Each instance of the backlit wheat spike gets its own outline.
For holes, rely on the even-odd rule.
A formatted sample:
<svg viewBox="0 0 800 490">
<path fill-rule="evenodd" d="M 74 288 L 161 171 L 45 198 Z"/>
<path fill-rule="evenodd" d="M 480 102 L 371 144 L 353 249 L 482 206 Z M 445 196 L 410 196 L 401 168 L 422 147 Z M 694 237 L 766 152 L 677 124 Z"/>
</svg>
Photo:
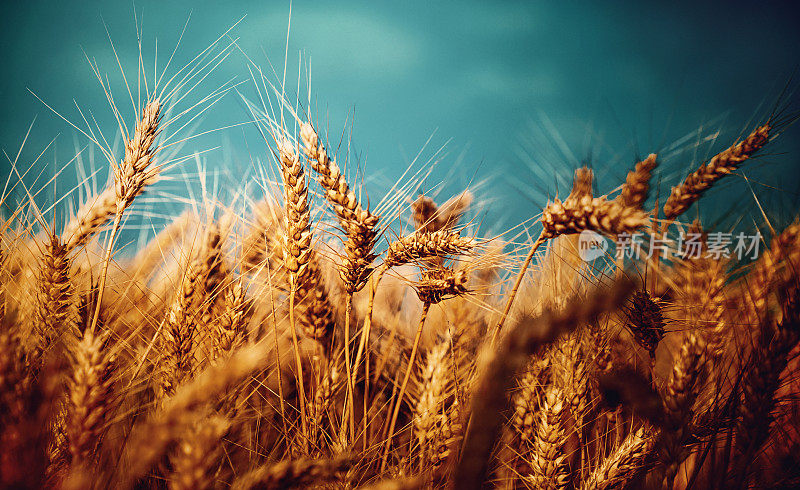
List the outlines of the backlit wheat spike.
<svg viewBox="0 0 800 490">
<path fill-rule="evenodd" d="M 726 293 L 725 288 L 729 261 L 723 257 L 718 258 L 703 256 L 701 257 L 688 257 L 675 262 L 676 273 L 674 280 L 681 293 L 680 301 L 685 305 L 686 315 L 694 328 L 698 329 L 701 341 L 705 347 L 708 361 L 715 362 L 722 356 L 732 332 L 725 314 Z M 700 222 L 696 220 L 692 225 L 692 233 L 699 233 L 705 245 L 708 235 L 703 232 Z"/>
<path fill-rule="evenodd" d="M 800 220 L 796 220 L 770 241 L 770 246 L 753 265 L 753 269 L 747 277 L 747 285 L 753 308 L 757 319 L 763 318 L 768 299 L 771 293 L 793 281 L 797 273 L 797 268 L 800 263 Z"/>
<path fill-rule="evenodd" d="M 306 335 L 323 343 L 327 342 L 334 331 L 335 325 L 334 310 L 325 288 L 325 282 L 316 260 L 312 259 L 308 265 L 306 280 L 297 286 L 296 294 L 299 299 L 300 323 Z"/>
<path fill-rule="evenodd" d="M 194 356 L 201 366 L 214 357 L 214 342 L 217 331 L 214 324 L 221 308 L 221 289 L 226 280 L 228 272 L 224 259 L 223 238 L 218 224 L 212 222 L 208 224 L 204 233 L 203 240 L 193 260 L 192 266 L 196 268 L 197 281 L 195 292 L 196 311 L 192 314 L 196 324 L 195 342 L 193 344 Z"/>
<path fill-rule="evenodd" d="M 104 432 L 113 412 L 116 396 L 114 385 L 115 358 L 109 352 L 107 343 L 108 333 L 96 335 L 87 329 L 72 351 L 72 372 L 68 382 L 68 405 L 66 431 L 72 467 L 88 467 L 92 464 L 94 451 L 98 444 L 103 438 Z"/>
<path fill-rule="evenodd" d="M 197 324 L 196 314 L 200 305 L 197 300 L 202 285 L 199 266 L 190 261 L 165 319 L 163 329 L 163 355 L 161 369 L 161 387 L 164 395 L 171 396 L 180 384 L 192 375 L 196 362 L 194 355 L 194 344 L 196 340 Z"/>
<path fill-rule="evenodd" d="M 114 167 L 114 183 L 117 200 L 117 211 L 118 215 L 133 202 L 134 198 L 142 192 L 145 186 L 151 184 L 160 172 L 160 167 L 150 168 L 159 148 L 153 146 L 158 133 L 162 107 L 158 98 L 148 102 L 142 111 L 141 117 L 135 128 L 133 137 L 125 143 L 125 157 L 119 165 Z"/>
<path fill-rule="evenodd" d="M 690 426 L 692 419 L 692 408 L 697 395 L 696 390 L 703 367 L 703 362 L 705 353 L 701 342 L 692 331 L 685 335 L 684 340 L 674 364 L 671 375 L 663 391 L 662 397 L 665 413 L 665 425 L 660 434 L 656 446 L 660 463 L 663 467 L 659 476 L 663 475 L 663 482 L 657 482 L 670 488 L 680 466 L 686 458 L 687 450 L 685 445 L 690 433 Z"/>
<path fill-rule="evenodd" d="M 332 309 L 325 291 L 322 278 L 311 243 L 312 237 L 310 225 L 310 211 L 308 207 L 308 190 L 303 170 L 298 156 L 288 141 L 284 140 L 279 148 L 286 206 L 283 251 L 285 268 L 294 275 L 296 300 L 300 303 L 302 314 L 301 323 L 307 336 L 323 341 L 332 333 L 334 325 Z"/>
<path fill-rule="evenodd" d="M 416 232 L 391 242 L 384 260 L 384 267 L 388 269 L 399 265 L 417 262 L 430 257 L 441 257 L 451 255 L 463 254 L 470 251 L 478 243 L 471 237 L 461 237 L 458 233 L 445 229 L 440 231 L 430 232 Z"/>
<path fill-rule="evenodd" d="M 663 209 L 666 220 L 673 220 L 684 212 L 695 202 L 716 182 L 732 172 L 759 150 L 769 141 L 771 126 L 769 122 L 758 127 L 743 140 L 735 144 L 711 158 L 709 162 L 702 165 L 687 177 L 681 185 L 672 188 L 671 193 L 665 204 Z"/>
<path fill-rule="evenodd" d="M 303 149 L 312 166 L 319 176 L 319 181 L 325 192 L 325 197 L 331 204 L 347 237 L 345 244 L 346 258 L 340 269 L 340 274 L 345 285 L 346 290 L 351 293 L 359 290 L 363 287 L 372 271 L 371 265 L 375 257 L 373 251 L 376 242 L 379 217 L 370 213 L 368 209 L 364 209 L 354 193 L 349 187 L 336 162 L 328 156 L 326 149 L 321 143 L 316 132 L 311 124 L 306 123 L 302 125 L 300 137 L 303 143 Z"/>
<path fill-rule="evenodd" d="M 625 484 L 645 463 L 650 453 L 653 439 L 643 427 L 630 433 L 622 443 L 610 454 L 604 458 L 598 467 L 593 470 L 581 484 L 581 490 L 604 490 L 614 488 L 623 488 Z"/>
<path fill-rule="evenodd" d="M 289 272 L 290 283 L 289 304 L 289 326 L 295 357 L 295 365 L 302 429 L 302 446 L 305 451 L 308 446 L 305 438 L 309 435 L 302 359 L 295 324 L 295 304 L 299 285 L 305 285 L 309 277 L 309 264 L 312 254 L 312 237 L 310 225 L 310 212 L 308 206 L 308 190 L 303 169 L 299 157 L 289 141 L 285 138 L 277 141 L 283 186 L 285 207 L 283 255 L 284 266 Z"/>
<path fill-rule="evenodd" d="M 526 482 L 532 484 L 535 488 L 548 489 L 565 489 L 569 482 L 569 473 L 566 464 L 566 454 L 563 448 L 566 429 L 564 420 L 566 407 L 563 394 L 560 390 L 554 387 L 550 387 L 546 390 L 537 415 L 537 420 L 530 457 L 531 474 L 525 477 Z"/>
<path fill-rule="evenodd" d="M 626 181 L 618 198 L 624 206 L 641 209 L 647 198 L 649 187 L 649 183 L 652 172 L 657 165 L 657 154 L 650 154 L 649 156 L 635 165 L 635 169 L 627 174 Z"/>
<path fill-rule="evenodd" d="M 473 199 L 472 195 L 469 191 L 465 191 L 460 194 L 451 198 L 440 206 L 430 197 L 422 195 L 414 201 L 411 206 L 413 220 L 414 220 L 416 231 L 433 232 L 448 228 L 453 228 L 470 205 Z"/>
<path fill-rule="evenodd" d="M 216 488 L 215 474 L 220 464 L 223 452 L 220 440 L 228 429 L 230 422 L 218 416 L 211 416 L 203 419 L 187 429 L 170 458 L 173 469 L 168 481 L 170 490 L 204 490 Z"/>
<path fill-rule="evenodd" d="M 162 106 L 158 100 L 152 100 L 145 106 L 131 139 L 125 142 L 125 156 L 118 166 L 112 161 L 114 184 L 86 202 L 64 228 L 61 238 L 69 251 L 83 245 L 111 219 L 128 207 L 137 196 L 143 192 L 146 186 L 154 182 L 161 167 L 150 168 L 159 149 L 153 147 L 158 131 Z"/>
<path fill-rule="evenodd" d="M 530 367 L 519 380 L 519 390 L 513 400 L 514 410 L 511 422 L 518 438 L 525 446 L 527 451 L 534 438 L 535 418 L 538 411 L 543 388 L 541 379 L 543 375 L 549 373 L 549 358 L 542 358 L 532 362 Z"/>
<path fill-rule="evenodd" d="M 737 421 L 734 460 L 732 475 L 735 479 L 734 485 L 741 485 L 756 454 L 768 438 L 770 426 L 774 419 L 773 410 L 777 403 L 776 392 L 780 384 L 781 373 L 786 369 L 790 354 L 800 342 L 800 291 L 796 282 L 783 299 L 781 321 L 773 323 L 768 317 L 760 326 L 761 330 L 757 344 L 754 348 L 742 382 L 740 410 L 741 418 Z"/>
<path fill-rule="evenodd" d="M 285 230 L 283 251 L 285 268 L 295 275 L 298 283 L 304 282 L 307 272 L 307 268 L 312 252 L 311 243 L 312 239 L 309 207 L 308 206 L 308 190 L 303 170 L 299 158 L 289 142 L 285 140 L 280 143 L 279 152 L 281 167 L 281 173 L 284 185 L 284 198 L 286 209 L 284 222 Z"/>
<path fill-rule="evenodd" d="M 427 270 L 422 271 L 419 281 L 415 285 L 419 298 L 423 303 L 434 304 L 438 303 L 449 296 L 458 296 L 467 293 L 468 272 L 464 269 L 454 270 L 447 268 L 439 268 L 435 269 Z"/>
<path fill-rule="evenodd" d="M 560 341 L 553 345 L 550 353 L 552 361 L 551 373 L 553 385 L 560 390 L 566 404 L 565 408 L 569 409 L 578 426 L 583 426 L 583 418 L 590 406 L 591 402 L 589 394 L 589 372 L 586 358 L 581 346 L 580 331 L 563 337 Z"/>
<path fill-rule="evenodd" d="M 222 309 L 214 325 L 217 333 L 212 336 L 214 355 L 217 359 L 228 355 L 245 342 L 246 333 L 245 316 L 248 303 L 240 279 L 224 288 L 222 299 Z"/>
<path fill-rule="evenodd" d="M 614 236 L 626 233 L 631 233 L 647 224 L 649 220 L 647 213 L 639 209 L 626 206 L 617 201 L 610 201 L 604 196 L 593 198 L 591 192 L 591 170 L 584 168 L 576 170 L 572 192 L 563 202 L 557 197 L 545 206 L 540 219 L 543 228 L 541 234 L 533 244 L 521 266 L 502 313 L 494 330 L 496 336 L 500 331 L 510 311 L 526 272 L 538 248 L 547 241 L 562 235 L 575 234 L 589 230 Z"/>
<path fill-rule="evenodd" d="M 648 223 L 647 213 L 639 209 L 625 206 L 616 201 L 608 201 L 605 196 L 594 198 L 585 195 L 577 199 L 567 199 L 563 202 L 556 198 L 545 207 L 542 214 L 541 221 L 543 227 L 542 238 L 551 239 L 564 234 L 579 233 L 585 230 L 590 230 L 610 235 L 617 235 L 625 233 L 632 233 Z"/>
<path fill-rule="evenodd" d="M 306 488 L 319 486 L 325 483 L 336 481 L 339 474 L 347 470 L 354 463 L 354 458 L 349 455 L 342 455 L 331 459 L 305 459 L 280 462 L 258 468 L 247 473 L 236 479 L 232 486 L 233 490 L 276 489 L 283 488 Z"/>
<path fill-rule="evenodd" d="M 417 382 L 419 395 L 414 407 L 412 422 L 414 433 L 418 444 L 420 471 L 441 464 L 440 443 L 447 440 L 450 436 L 450 421 L 447 413 L 446 400 L 449 394 L 449 388 L 452 371 L 450 364 L 449 351 L 451 342 L 449 338 L 445 338 L 436 345 L 429 351 L 425 362 L 421 367 Z"/>
<path fill-rule="evenodd" d="M 57 236 L 50 236 L 43 245 L 41 260 L 39 267 L 39 288 L 36 302 L 37 306 L 35 319 L 34 340 L 37 349 L 40 353 L 50 347 L 52 342 L 62 336 L 76 335 L 77 321 L 77 306 L 74 296 L 74 287 L 71 280 L 71 263 L 68 249 Z"/>
<path fill-rule="evenodd" d="M 334 394 L 341 383 L 341 376 L 340 367 L 334 362 L 330 362 L 324 372 L 319 375 L 320 379 L 317 384 L 312 402 L 309 405 L 309 414 L 311 437 L 312 444 L 318 444 L 321 436 L 328 422 L 329 410 L 332 404 Z"/>
</svg>

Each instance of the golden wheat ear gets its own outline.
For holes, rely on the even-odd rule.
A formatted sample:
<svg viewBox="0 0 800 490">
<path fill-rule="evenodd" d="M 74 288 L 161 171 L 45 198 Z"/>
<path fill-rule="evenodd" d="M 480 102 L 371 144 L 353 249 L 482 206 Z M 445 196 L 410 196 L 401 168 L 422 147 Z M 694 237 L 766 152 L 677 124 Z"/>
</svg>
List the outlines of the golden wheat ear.
<svg viewBox="0 0 800 490">
<path fill-rule="evenodd" d="M 33 333 L 31 338 L 35 345 L 34 350 L 34 358 L 40 358 L 52 346 L 54 342 L 64 337 L 75 336 L 78 322 L 75 289 L 72 279 L 71 260 L 69 256 L 69 248 L 56 236 L 52 235 L 44 242 L 39 269 L 39 288 L 36 301 L 36 310 Z"/>
<path fill-rule="evenodd" d="M 586 478 L 581 485 L 581 490 L 602 490 L 623 487 L 645 464 L 647 458 L 649 457 L 653 442 L 653 438 L 646 429 L 640 428 L 630 433 L 620 445 L 614 449 L 612 453 L 605 457 L 600 464 Z"/>
<path fill-rule="evenodd" d="M 114 380 L 115 360 L 108 346 L 109 332 L 96 335 L 87 328 L 72 352 L 72 371 L 68 383 L 68 404 L 66 432 L 71 458 L 71 466 L 78 471 L 89 468 L 94 461 L 94 455 L 98 444 L 102 439 L 117 400 L 117 393 Z"/>
<path fill-rule="evenodd" d="M 769 122 L 758 127 L 743 140 L 720 152 L 687 177 L 681 185 L 672 188 L 671 193 L 664 205 L 663 212 L 667 221 L 672 221 L 684 212 L 718 181 L 735 170 L 758 151 L 766 145 L 770 137 L 771 125 Z"/>
<path fill-rule="evenodd" d="M 705 358 L 704 345 L 694 332 L 689 332 L 685 336 L 668 381 L 663 390 L 662 397 L 664 409 L 664 427 L 655 443 L 660 468 L 653 475 L 659 485 L 671 487 L 681 465 L 688 455 L 687 440 L 691 435 L 692 408 L 697 395 L 696 389 L 700 382 Z"/>
<path fill-rule="evenodd" d="M 576 234 L 589 230 L 613 236 L 634 232 L 650 222 L 648 214 L 640 209 L 628 206 L 620 200 L 608 200 L 606 196 L 593 197 L 591 185 L 593 174 L 590 169 L 583 167 L 576 170 L 571 193 L 563 202 L 557 197 L 545 206 L 539 221 L 542 226 L 542 231 L 531 247 L 519 271 L 494 331 L 496 336 L 501 329 L 510 311 L 526 272 L 538 248 L 547 241 L 563 235 Z"/>
<path fill-rule="evenodd" d="M 451 353 L 452 339 L 448 336 L 435 345 L 428 353 L 416 380 L 417 389 L 416 402 L 413 406 L 412 425 L 418 444 L 419 469 L 421 473 L 440 467 L 449 455 L 451 445 L 455 443 L 460 434 L 460 427 L 458 423 L 458 401 L 454 394 L 452 357 Z"/>
<path fill-rule="evenodd" d="M 657 154 L 650 154 L 648 157 L 636 164 L 634 170 L 629 172 L 618 198 L 626 207 L 641 208 L 647 199 L 651 175 L 657 164 Z"/>
<path fill-rule="evenodd" d="M 356 460 L 352 455 L 341 455 L 331 459 L 304 459 L 284 461 L 252 470 L 238 478 L 233 484 L 231 488 L 235 490 L 253 490 L 265 488 L 286 488 L 317 487 L 337 480 L 341 474 L 351 467 Z"/>
<path fill-rule="evenodd" d="M 145 188 L 157 179 L 160 167 L 153 165 L 158 149 L 155 140 L 158 135 L 162 106 L 157 99 L 146 104 L 137 123 L 132 137 L 125 142 L 125 155 L 120 164 L 111 163 L 113 172 L 113 185 L 103 190 L 99 195 L 89 198 L 76 214 L 65 226 L 61 236 L 67 248 L 71 251 L 83 245 L 113 218 L 124 211 Z"/>
<path fill-rule="evenodd" d="M 216 473 L 223 455 L 221 440 L 230 427 L 230 421 L 218 416 L 211 416 L 203 418 L 185 430 L 170 458 L 173 469 L 172 474 L 168 476 L 170 488 L 178 490 L 210 490 L 216 487 Z"/>
<path fill-rule="evenodd" d="M 303 149 L 308 159 L 318 176 L 320 184 L 325 191 L 325 197 L 332 207 L 346 236 L 346 259 L 339 271 L 348 293 L 352 293 L 362 289 L 372 271 L 371 265 L 375 257 L 373 252 L 377 239 L 377 226 L 380 218 L 364 208 L 347 183 L 336 161 L 329 157 L 327 151 L 320 141 L 317 132 L 310 123 L 305 123 L 301 128 L 300 136 L 303 143 Z"/>
</svg>

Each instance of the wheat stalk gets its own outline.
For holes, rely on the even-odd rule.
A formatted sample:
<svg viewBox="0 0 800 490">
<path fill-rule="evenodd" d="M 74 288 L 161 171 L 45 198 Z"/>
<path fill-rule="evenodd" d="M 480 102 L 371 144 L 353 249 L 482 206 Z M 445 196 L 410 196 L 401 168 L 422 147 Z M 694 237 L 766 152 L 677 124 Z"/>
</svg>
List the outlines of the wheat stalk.
<svg viewBox="0 0 800 490">
<path fill-rule="evenodd" d="M 144 188 L 155 180 L 161 167 L 151 167 L 159 147 L 153 147 L 158 131 L 162 107 L 158 99 L 154 99 L 146 104 L 142 111 L 142 115 L 135 128 L 133 137 L 125 143 L 125 156 L 119 166 L 112 161 L 114 178 L 114 189 L 116 197 L 116 206 L 113 225 L 107 242 L 98 289 L 95 309 L 90 329 L 95 330 L 99 318 L 111 254 L 124 211 L 130 206 L 135 198 L 143 192 Z"/>
<path fill-rule="evenodd" d="M 306 448 L 306 439 L 309 433 L 306 405 L 302 360 L 296 331 L 294 310 L 297 291 L 300 284 L 305 284 L 309 272 L 308 268 L 312 253 L 311 243 L 312 237 L 310 226 L 310 212 L 308 206 L 308 191 L 303 170 L 298 156 L 288 139 L 279 142 L 279 155 L 281 166 L 281 173 L 284 186 L 285 218 L 284 222 L 285 230 L 283 252 L 284 266 L 290 273 L 290 328 L 295 356 L 296 372 L 302 428 L 303 447 Z"/>
<path fill-rule="evenodd" d="M 319 140 L 318 134 L 310 123 L 304 123 L 301 128 L 300 136 L 306 156 L 318 175 L 320 184 L 325 191 L 325 197 L 332 206 L 346 237 L 345 246 L 345 258 L 339 270 L 347 294 L 345 312 L 345 366 L 347 374 L 349 438 L 354 438 L 353 376 L 351 371 L 350 352 L 350 323 L 353 293 L 362 289 L 372 272 L 372 263 L 376 256 L 373 252 L 377 238 L 376 228 L 380 217 L 372 214 L 368 209 L 364 209 L 347 183 L 337 163 L 329 157 L 325 148 Z"/>
</svg>

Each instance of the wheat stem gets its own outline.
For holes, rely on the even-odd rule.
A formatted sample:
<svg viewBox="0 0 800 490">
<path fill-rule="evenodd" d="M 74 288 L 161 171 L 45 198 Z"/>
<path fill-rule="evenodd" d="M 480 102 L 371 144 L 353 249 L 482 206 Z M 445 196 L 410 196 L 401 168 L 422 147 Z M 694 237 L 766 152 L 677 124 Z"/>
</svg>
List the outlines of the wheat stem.
<svg viewBox="0 0 800 490">
<path fill-rule="evenodd" d="M 405 392 L 414 364 L 415 357 L 418 349 L 421 335 L 430 306 L 430 302 L 424 302 L 420 319 L 406 371 L 398 393 L 397 393 L 391 418 L 387 438 L 383 450 L 383 454 L 381 464 L 381 471 L 384 471 L 387 463 L 391 442 L 394 436 L 394 431 L 399 414 Z"/>
<path fill-rule="evenodd" d="M 504 309 L 498 322 L 494 329 L 492 337 L 491 343 L 494 344 L 501 329 L 510 311 L 517 293 L 524 278 L 524 276 L 534 256 L 538 249 L 546 240 L 543 233 L 534 243 L 521 267 L 505 305 Z"/>
<path fill-rule="evenodd" d="M 302 432 L 301 437 L 303 450 L 307 453 L 308 449 L 307 445 L 308 427 L 306 408 L 306 400 L 304 386 L 304 378 L 302 364 L 302 358 L 299 346 L 295 323 L 295 315 L 294 310 L 295 302 L 296 286 L 294 274 L 290 278 L 289 313 L 290 317 L 289 320 L 295 357 L 296 367 L 296 376 L 298 385 L 298 403 L 300 411 Z"/>
</svg>

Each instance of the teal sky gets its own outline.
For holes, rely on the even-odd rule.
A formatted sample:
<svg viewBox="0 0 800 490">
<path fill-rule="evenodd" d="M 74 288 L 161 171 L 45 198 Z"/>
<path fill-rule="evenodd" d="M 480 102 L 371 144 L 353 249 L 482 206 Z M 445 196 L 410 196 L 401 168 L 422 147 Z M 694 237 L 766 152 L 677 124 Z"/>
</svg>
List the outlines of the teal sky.
<svg viewBox="0 0 800 490">
<path fill-rule="evenodd" d="M 620 182 L 635 157 L 659 150 L 701 127 L 704 135 L 720 130 L 720 142 L 704 144 L 664 162 L 662 194 L 711 151 L 720 149 L 767 113 L 800 61 L 797 11 L 777 2 L 725 2 L 697 5 L 693 2 L 356 2 L 294 1 L 289 46 L 289 80 L 296 83 L 298 52 L 310 59 L 315 113 L 324 116 L 332 136 L 351 129 L 354 154 L 368 168 L 370 195 L 379 197 L 431 137 L 424 159 L 446 144 L 445 156 L 425 186 L 431 188 L 443 181 L 445 194 L 455 192 L 472 181 L 485 181 L 483 198 L 490 200 L 487 223 L 510 226 L 532 216 L 550 193 L 569 189 L 564 181 L 581 161 L 590 160 L 599 175 L 598 189 L 605 192 Z M 54 170 L 74 154 L 74 132 L 30 94 L 30 90 L 72 119 L 78 118 L 73 99 L 113 128 L 113 119 L 83 53 L 97 59 L 100 69 L 108 72 L 118 99 L 125 88 L 113 79 L 117 70 L 104 25 L 108 28 L 124 66 L 135 67 L 137 53 L 133 2 L 54 1 L 3 2 L 0 8 L 0 48 L 5 74 L 0 80 L 0 146 L 13 157 L 35 116 L 35 123 L 21 160 L 23 168 L 58 134 L 57 143 L 44 159 Z M 179 57 L 185 61 L 244 16 L 233 32 L 241 49 L 259 65 L 282 67 L 289 10 L 288 1 L 136 1 L 136 12 L 143 20 L 146 52 L 158 37 L 160 59 L 164 60 L 191 12 Z M 778 186 L 781 205 L 796 213 L 800 151 L 797 127 L 791 127 L 768 154 L 746 169 L 758 195 L 777 195 L 767 186 Z M 207 155 L 208 165 L 237 175 L 263 147 L 253 133 L 239 127 L 190 144 L 227 147 Z M 207 129 L 248 120 L 239 96 L 232 92 L 210 112 L 200 127 Z M 206 82 L 206 91 L 234 76 L 239 82 L 249 78 L 245 56 L 235 51 Z M 744 179 L 733 179 L 707 205 L 722 209 L 719 198 L 734 192 L 745 203 L 753 203 Z M 239 90 L 250 98 L 256 94 L 247 82 Z M 797 95 L 785 99 L 796 112 Z M 10 170 L 6 159 L 0 167 L 3 178 Z"/>
</svg>

